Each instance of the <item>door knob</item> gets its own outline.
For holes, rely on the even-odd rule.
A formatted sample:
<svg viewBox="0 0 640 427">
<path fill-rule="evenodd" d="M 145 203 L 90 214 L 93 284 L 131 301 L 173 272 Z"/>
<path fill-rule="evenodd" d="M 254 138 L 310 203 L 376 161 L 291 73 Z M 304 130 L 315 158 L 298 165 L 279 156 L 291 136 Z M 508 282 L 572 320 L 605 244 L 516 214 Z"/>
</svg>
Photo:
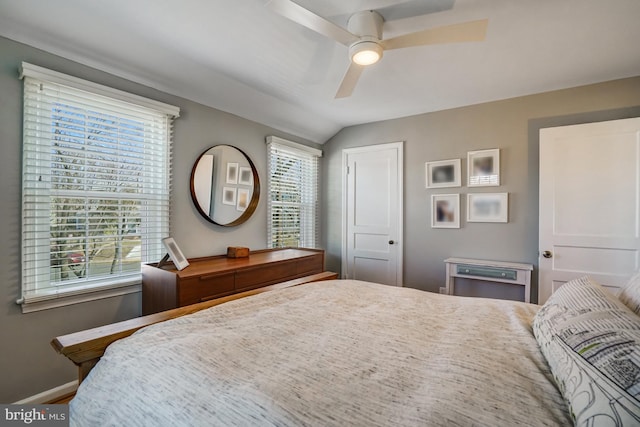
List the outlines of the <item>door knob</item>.
<svg viewBox="0 0 640 427">
<path fill-rule="evenodd" d="M 552 256 L 553 256 L 551 251 L 543 251 L 542 256 L 545 258 L 552 258 Z"/>
<path fill-rule="evenodd" d="M 393 245 L 395 243 L 394 240 L 390 240 L 387 242 L 391 245 Z"/>
</svg>

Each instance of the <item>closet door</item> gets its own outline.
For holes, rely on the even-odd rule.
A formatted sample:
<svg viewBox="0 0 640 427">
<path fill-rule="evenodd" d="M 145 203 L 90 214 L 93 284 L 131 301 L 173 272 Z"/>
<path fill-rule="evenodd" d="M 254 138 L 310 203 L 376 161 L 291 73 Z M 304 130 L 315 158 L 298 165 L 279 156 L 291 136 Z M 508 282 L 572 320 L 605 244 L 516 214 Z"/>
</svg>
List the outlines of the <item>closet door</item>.
<svg viewBox="0 0 640 427">
<path fill-rule="evenodd" d="M 544 303 L 552 293 L 568 280 L 587 275 L 616 292 L 639 267 L 640 241 L 640 118 L 540 129 L 539 276 L 538 304 Z"/>
<path fill-rule="evenodd" d="M 403 168 L 402 143 L 391 143 L 343 150 L 344 194 L 343 231 L 344 235 L 343 258 L 343 277 L 398 286 L 402 286 L 402 268 Z"/>
</svg>

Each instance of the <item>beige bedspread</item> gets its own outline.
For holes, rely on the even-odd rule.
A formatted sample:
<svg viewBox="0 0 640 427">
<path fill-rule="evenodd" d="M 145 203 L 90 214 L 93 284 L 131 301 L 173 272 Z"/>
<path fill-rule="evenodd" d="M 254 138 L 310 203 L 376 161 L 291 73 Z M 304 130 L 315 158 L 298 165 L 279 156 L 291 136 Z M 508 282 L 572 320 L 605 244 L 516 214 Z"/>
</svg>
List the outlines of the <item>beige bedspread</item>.
<svg viewBox="0 0 640 427">
<path fill-rule="evenodd" d="M 269 425 L 286 426 L 503 426 L 572 425 L 567 410 L 529 327 L 538 306 L 518 302 L 450 296 L 349 280 L 319 282 L 257 295 L 143 329 L 132 336 L 112 344 L 80 388 L 70 407 L 72 425 L 85 426 L 233 426 Z"/>
</svg>

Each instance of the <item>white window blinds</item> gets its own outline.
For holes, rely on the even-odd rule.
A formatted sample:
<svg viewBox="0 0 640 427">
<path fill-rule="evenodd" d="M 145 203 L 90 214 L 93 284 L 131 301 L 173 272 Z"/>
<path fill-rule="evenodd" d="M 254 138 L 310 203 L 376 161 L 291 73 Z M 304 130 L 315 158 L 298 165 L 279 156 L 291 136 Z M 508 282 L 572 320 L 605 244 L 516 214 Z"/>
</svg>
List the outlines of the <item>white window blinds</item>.
<svg viewBox="0 0 640 427">
<path fill-rule="evenodd" d="M 28 64 L 23 63 L 22 74 L 24 81 L 22 218 L 22 296 L 23 310 L 30 303 L 107 288 L 129 285 L 140 281 L 141 262 L 156 261 L 163 256 L 161 239 L 169 234 L 169 203 L 172 121 L 180 113 L 177 108 Z"/>
<path fill-rule="evenodd" d="M 269 191 L 268 208 L 268 246 L 273 247 L 306 247 L 313 248 L 318 246 L 318 207 L 319 158 L 323 153 L 319 150 L 271 136 L 267 138 L 268 154 L 268 187 Z"/>
</svg>

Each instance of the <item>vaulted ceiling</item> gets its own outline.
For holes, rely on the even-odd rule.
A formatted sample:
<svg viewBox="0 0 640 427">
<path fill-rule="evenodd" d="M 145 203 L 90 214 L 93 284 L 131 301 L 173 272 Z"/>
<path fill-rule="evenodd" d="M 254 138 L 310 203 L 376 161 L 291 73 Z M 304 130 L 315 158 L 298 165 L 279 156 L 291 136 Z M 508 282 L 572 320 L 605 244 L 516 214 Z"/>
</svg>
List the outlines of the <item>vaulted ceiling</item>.
<svg viewBox="0 0 640 427">
<path fill-rule="evenodd" d="M 293 0 L 298 4 L 344 28 L 350 15 L 360 10 L 381 9 L 385 18 L 384 39 L 423 29 L 485 18 L 489 19 L 485 41 L 415 47 L 386 51 L 381 61 L 365 69 L 351 97 L 338 99 L 334 97 L 350 61 L 347 47 L 278 15 L 261 0 L 0 0 L 0 35 L 114 74 L 243 117 L 315 142 L 323 143 L 343 127 L 570 87 L 640 75 L 640 0 Z"/>
</svg>

